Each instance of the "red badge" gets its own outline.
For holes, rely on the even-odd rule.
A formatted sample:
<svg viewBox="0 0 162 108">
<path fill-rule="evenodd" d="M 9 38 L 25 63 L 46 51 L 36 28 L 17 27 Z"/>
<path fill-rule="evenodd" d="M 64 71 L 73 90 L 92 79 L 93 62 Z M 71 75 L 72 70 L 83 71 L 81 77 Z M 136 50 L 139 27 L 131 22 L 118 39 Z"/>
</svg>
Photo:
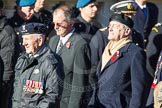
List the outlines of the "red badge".
<svg viewBox="0 0 162 108">
<path fill-rule="evenodd" d="M 112 63 L 113 62 L 116 60 L 116 56 L 112 56 L 111 59 Z"/>
<path fill-rule="evenodd" d="M 153 88 L 153 90 L 156 86 L 156 84 L 152 83 L 151 88 Z"/>
<path fill-rule="evenodd" d="M 120 54 L 119 50 L 118 52 L 117 50 L 116 55 L 119 56 Z"/>
<path fill-rule="evenodd" d="M 68 48 L 69 49 L 71 45 L 71 43 L 69 42 L 66 43 L 66 48 Z"/>
<path fill-rule="evenodd" d="M 111 61 L 114 62 L 120 54 L 120 52 L 118 51 L 111 57 Z"/>
<path fill-rule="evenodd" d="M 151 88 L 155 89 L 153 88 L 155 88 L 157 83 L 157 79 L 154 79 L 153 84 L 152 82 Z"/>
</svg>

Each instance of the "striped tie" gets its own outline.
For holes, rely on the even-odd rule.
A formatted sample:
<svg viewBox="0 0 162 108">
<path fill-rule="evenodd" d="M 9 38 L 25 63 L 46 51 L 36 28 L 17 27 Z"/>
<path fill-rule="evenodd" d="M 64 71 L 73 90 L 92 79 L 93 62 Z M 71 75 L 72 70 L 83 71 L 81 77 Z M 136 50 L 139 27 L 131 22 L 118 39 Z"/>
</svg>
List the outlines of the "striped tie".
<svg viewBox="0 0 162 108">
<path fill-rule="evenodd" d="M 56 50 L 56 52 L 57 54 L 63 45 L 61 38 L 60 40 Z"/>
</svg>

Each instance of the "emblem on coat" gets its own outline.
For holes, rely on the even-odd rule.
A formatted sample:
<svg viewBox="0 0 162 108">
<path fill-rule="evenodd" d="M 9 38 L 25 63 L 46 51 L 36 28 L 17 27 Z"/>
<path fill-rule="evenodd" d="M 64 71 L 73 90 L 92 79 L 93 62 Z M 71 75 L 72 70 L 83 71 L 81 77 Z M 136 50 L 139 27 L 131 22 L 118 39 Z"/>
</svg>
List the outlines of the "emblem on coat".
<svg viewBox="0 0 162 108">
<path fill-rule="evenodd" d="M 68 48 L 69 49 L 71 45 L 71 43 L 69 42 L 66 43 L 66 48 Z"/>
<path fill-rule="evenodd" d="M 39 73 L 39 69 L 35 69 L 33 72 L 34 74 L 38 74 Z"/>
<path fill-rule="evenodd" d="M 111 57 L 111 61 L 114 62 L 120 54 L 120 52 L 118 51 Z"/>
<path fill-rule="evenodd" d="M 43 94 L 44 90 L 43 92 L 44 84 L 43 82 L 39 82 L 32 80 L 25 80 L 24 78 L 23 83 L 23 91 L 26 92 L 35 93 L 39 94 Z"/>
</svg>

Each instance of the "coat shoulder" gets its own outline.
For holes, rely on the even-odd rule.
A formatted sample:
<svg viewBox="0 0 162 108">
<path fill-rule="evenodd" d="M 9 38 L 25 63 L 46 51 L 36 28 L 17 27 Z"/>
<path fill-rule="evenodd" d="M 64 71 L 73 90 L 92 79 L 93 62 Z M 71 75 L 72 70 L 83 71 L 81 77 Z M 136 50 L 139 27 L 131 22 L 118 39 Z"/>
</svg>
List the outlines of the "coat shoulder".
<svg viewBox="0 0 162 108">
<path fill-rule="evenodd" d="M 128 52 L 132 53 L 131 54 L 131 55 L 135 55 L 135 54 L 140 52 L 144 54 L 145 54 L 144 50 L 135 44 L 134 43 L 130 43 L 130 45 L 128 47 Z"/>
<path fill-rule="evenodd" d="M 155 33 L 161 32 L 162 34 L 162 23 L 157 23 L 157 25 L 156 23 L 152 29 L 152 31 L 157 32 Z"/>
<path fill-rule="evenodd" d="M 84 33 L 79 33 L 81 34 L 76 33 L 75 32 L 73 36 L 75 37 L 75 41 L 80 43 L 85 44 L 87 43 L 86 40 L 80 35 L 84 35 Z"/>
</svg>

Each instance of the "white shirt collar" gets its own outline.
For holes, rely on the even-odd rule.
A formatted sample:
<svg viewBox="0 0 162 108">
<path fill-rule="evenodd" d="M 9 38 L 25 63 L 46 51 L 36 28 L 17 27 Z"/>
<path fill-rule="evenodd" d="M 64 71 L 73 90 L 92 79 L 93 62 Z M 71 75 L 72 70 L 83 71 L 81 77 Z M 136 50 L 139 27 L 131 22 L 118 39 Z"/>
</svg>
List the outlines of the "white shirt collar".
<svg viewBox="0 0 162 108">
<path fill-rule="evenodd" d="M 146 4 L 142 5 L 136 0 L 135 1 L 141 9 L 146 8 Z"/>
<path fill-rule="evenodd" d="M 72 29 L 72 31 L 65 36 L 64 37 L 60 37 L 61 42 L 62 40 L 63 46 L 72 35 L 75 30 L 76 29 Z"/>
</svg>

